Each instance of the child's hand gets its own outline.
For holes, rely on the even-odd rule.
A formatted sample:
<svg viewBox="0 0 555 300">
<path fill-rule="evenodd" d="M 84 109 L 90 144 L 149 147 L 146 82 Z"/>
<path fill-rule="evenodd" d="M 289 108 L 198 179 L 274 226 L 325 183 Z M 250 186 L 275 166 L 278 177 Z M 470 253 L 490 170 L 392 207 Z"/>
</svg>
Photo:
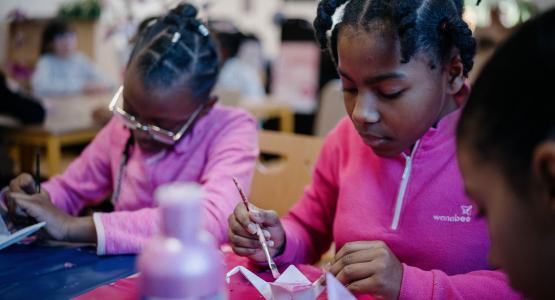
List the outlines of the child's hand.
<svg viewBox="0 0 555 300">
<path fill-rule="evenodd" d="M 11 181 L 9 185 L 9 192 L 14 193 L 23 193 L 32 194 L 36 193 L 35 188 L 35 181 L 33 177 L 29 174 L 28 173 L 24 173 L 11 180 Z"/>
<path fill-rule="evenodd" d="M 249 203 L 250 214 L 246 209 L 243 203 L 239 203 L 236 207 L 233 214 L 228 219 L 229 225 L 228 234 L 231 245 L 235 253 L 241 256 L 246 256 L 256 262 L 265 263 L 266 259 L 256 233 L 256 227 L 255 223 L 260 224 L 266 239 L 271 256 L 279 255 L 283 250 L 285 242 L 285 233 L 279 218 L 276 212 L 267 210 L 262 210 Z"/>
<path fill-rule="evenodd" d="M 45 228 L 52 237 L 57 240 L 68 240 L 68 230 L 70 229 L 72 220 L 76 218 L 67 214 L 55 207 L 47 193 L 44 191 L 38 194 L 29 195 L 22 193 L 8 193 L 8 199 L 18 207 L 22 209 L 27 215 L 34 218 L 39 222 L 46 222 Z"/>
<path fill-rule="evenodd" d="M 360 241 L 345 244 L 336 255 L 332 261 L 330 272 L 351 291 L 355 293 L 367 293 L 386 299 L 397 299 L 399 295 L 403 272 L 403 268 L 400 262 L 384 242 L 380 241 Z"/>
<path fill-rule="evenodd" d="M 35 180 L 30 174 L 24 173 L 10 181 L 9 188 L 6 199 L 6 204 L 8 211 L 9 215 L 13 222 L 18 223 L 28 216 L 21 208 L 16 205 L 14 201 L 9 195 L 11 193 L 25 193 L 30 195 L 36 193 L 35 186 Z"/>
</svg>

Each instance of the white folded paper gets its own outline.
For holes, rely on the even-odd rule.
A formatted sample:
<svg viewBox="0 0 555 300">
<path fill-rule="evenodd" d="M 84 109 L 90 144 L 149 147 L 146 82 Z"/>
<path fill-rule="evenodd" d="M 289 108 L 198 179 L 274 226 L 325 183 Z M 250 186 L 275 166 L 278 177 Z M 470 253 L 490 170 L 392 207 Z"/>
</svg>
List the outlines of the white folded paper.
<svg viewBox="0 0 555 300">
<path fill-rule="evenodd" d="M 226 276 L 226 281 L 230 283 L 230 277 L 239 272 L 251 283 L 266 300 L 315 300 L 321 293 L 326 288 L 316 281 L 313 283 L 308 280 L 294 265 L 290 265 L 274 282 L 267 282 L 262 279 L 246 268 L 241 266 L 238 266 L 229 271 Z M 350 292 L 329 273 L 326 273 L 326 279 L 328 290 L 328 300 L 346 300 L 355 299 Z"/>
<path fill-rule="evenodd" d="M 357 300 L 331 273 L 326 273 L 326 277 L 327 295 L 328 300 L 340 300 L 338 299 L 345 300 Z"/>
</svg>

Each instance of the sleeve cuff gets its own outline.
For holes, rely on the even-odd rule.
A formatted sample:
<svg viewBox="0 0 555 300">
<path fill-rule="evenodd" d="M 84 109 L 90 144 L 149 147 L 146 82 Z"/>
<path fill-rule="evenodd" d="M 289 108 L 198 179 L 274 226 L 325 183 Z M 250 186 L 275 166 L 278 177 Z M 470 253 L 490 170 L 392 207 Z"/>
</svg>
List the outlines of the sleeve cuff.
<svg viewBox="0 0 555 300">
<path fill-rule="evenodd" d="M 432 299 L 432 292 L 434 288 L 434 276 L 433 272 L 421 270 L 421 269 L 403 264 L 403 276 L 398 300 L 430 299 Z"/>
<path fill-rule="evenodd" d="M 293 226 L 286 220 L 282 220 L 285 233 L 285 248 L 282 254 L 274 258 L 275 263 L 279 265 L 283 265 L 292 263 L 296 262 L 297 251 L 299 247 L 298 248 L 299 243 L 294 233 Z"/>
<path fill-rule="evenodd" d="M 94 213 L 93 216 L 93 220 L 96 231 L 97 239 L 97 255 L 104 255 L 106 254 L 105 243 L 105 233 L 101 218 L 101 213 Z"/>
</svg>

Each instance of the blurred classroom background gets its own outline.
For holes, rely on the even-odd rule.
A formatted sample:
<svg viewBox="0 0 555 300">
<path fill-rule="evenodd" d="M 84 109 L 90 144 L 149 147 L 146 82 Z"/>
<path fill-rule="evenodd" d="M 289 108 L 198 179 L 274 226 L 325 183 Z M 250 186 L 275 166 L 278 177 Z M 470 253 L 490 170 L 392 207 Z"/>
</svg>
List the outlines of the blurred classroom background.
<svg viewBox="0 0 555 300">
<path fill-rule="evenodd" d="M 37 151 L 42 152 L 42 174 L 46 178 L 62 172 L 111 116 L 106 108 L 115 90 L 121 84 L 125 66 L 138 28 L 175 5 L 178 1 L 168 0 L 2 0 L 0 7 L 0 69 L 3 76 L 0 99 L 0 176 L 3 180 L 20 171 L 33 171 L 33 158 Z M 310 172 L 323 138 L 345 114 L 340 86 L 334 66 L 327 53 L 321 52 L 313 36 L 312 21 L 316 13 L 317 0 L 198 0 L 190 1 L 200 7 L 201 18 L 207 23 L 219 42 L 223 63 L 220 78 L 214 93 L 220 97 L 220 104 L 241 107 L 251 112 L 260 122 L 260 144 L 263 152 L 287 158 L 287 165 L 276 168 L 261 161 L 252 190 L 253 199 L 263 190 L 279 199 L 298 199 L 303 187 L 310 179 Z M 473 81 L 481 67 L 495 49 L 512 30 L 522 22 L 555 4 L 555 0 L 487 0 L 476 6 L 476 0 L 467 0 L 466 17 L 475 32 L 479 47 L 475 67 L 469 78 Z M 60 51 L 70 51 L 80 63 L 79 70 L 64 71 L 67 66 L 59 66 L 60 77 L 69 76 L 58 86 L 59 78 L 41 78 L 41 68 L 56 64 L 56 55 L 44 50 L 43 35 L 45 29 L 54 19 L 63 21 L 54 31 L 66 37 Z M 83 82 L 78 82 L 70 71 L 86 75 Z M 284 212 L 289 204 L 285 204 L 277 211 Z"/>
</svg>

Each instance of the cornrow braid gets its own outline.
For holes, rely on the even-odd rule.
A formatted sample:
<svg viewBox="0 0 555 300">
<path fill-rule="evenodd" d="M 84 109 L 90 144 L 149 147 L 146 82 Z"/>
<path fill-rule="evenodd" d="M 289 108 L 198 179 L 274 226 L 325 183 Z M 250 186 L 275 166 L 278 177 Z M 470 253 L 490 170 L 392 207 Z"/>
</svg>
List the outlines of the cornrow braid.
<svg viewBox="0 0 555 300">
<path fill-rule="evenodd" d="M 142 75 L 143 83 L 146 88 L 166 88 L 182 84 L 190 89 L 196 99 L 207 100 L 216 82 L 219 69 L 219 59 L 215 44 L 206 26 L 196 18 L 197 10 L 193 5 L 186 3 L 181 3 L 166 15 L 159 18 L 148 26 L 141 32 L 141 36 L 132 52 L 129 64 L 135 64 Z"/>
<path fill-rule="evenodd" d="M 318 4 L 317 13 L 318 17 L 314 20 L 313 25 L 316 29 L 321 28 L 325 30 L 316 30 L 316 37 L 322 49 L 326 49 L 328 46 L 328 42 L 327 31 L 332 27 L 333 23 L 333 16 L 338 7 L 349 1 L 347 0 L 332 0 L 330 1 L 322 1 Z"/>
<path fill-rule="evenodd" d="M 463 73 L 466 77 L 471 70 L 476 49 L 476 42 L 469 27 L 462 17 L 464 10 L 464 0 L 416 0 L 412 1 L 400 0 L 321 0 L 318 6 L 317 15 L 314 24 L 317 39 L 322 49 L 329 51 L 337 65 L 337 36 L 342 27 L 349 26 L 363 29 L 367 31 L 376 29 L 370 25 L 375 21 L 382 22 L 385 26 L 389 26 L 397 32 L 401 46 L 401 63 L 407 63 L 419 51 L 423 50 L 432 55 L 433 61 L 430 67 L 435 68 L 437 62 L 443 64 L 449 61 L 453 47 L 459 50 L 464 67 Z M 345 4 L 344 12 L 339 21 L 333 29 L 333 16 L 339 7 Z M 331 35 L 328 40 L 328 33 L 331 29 Z"/>
</svg>

